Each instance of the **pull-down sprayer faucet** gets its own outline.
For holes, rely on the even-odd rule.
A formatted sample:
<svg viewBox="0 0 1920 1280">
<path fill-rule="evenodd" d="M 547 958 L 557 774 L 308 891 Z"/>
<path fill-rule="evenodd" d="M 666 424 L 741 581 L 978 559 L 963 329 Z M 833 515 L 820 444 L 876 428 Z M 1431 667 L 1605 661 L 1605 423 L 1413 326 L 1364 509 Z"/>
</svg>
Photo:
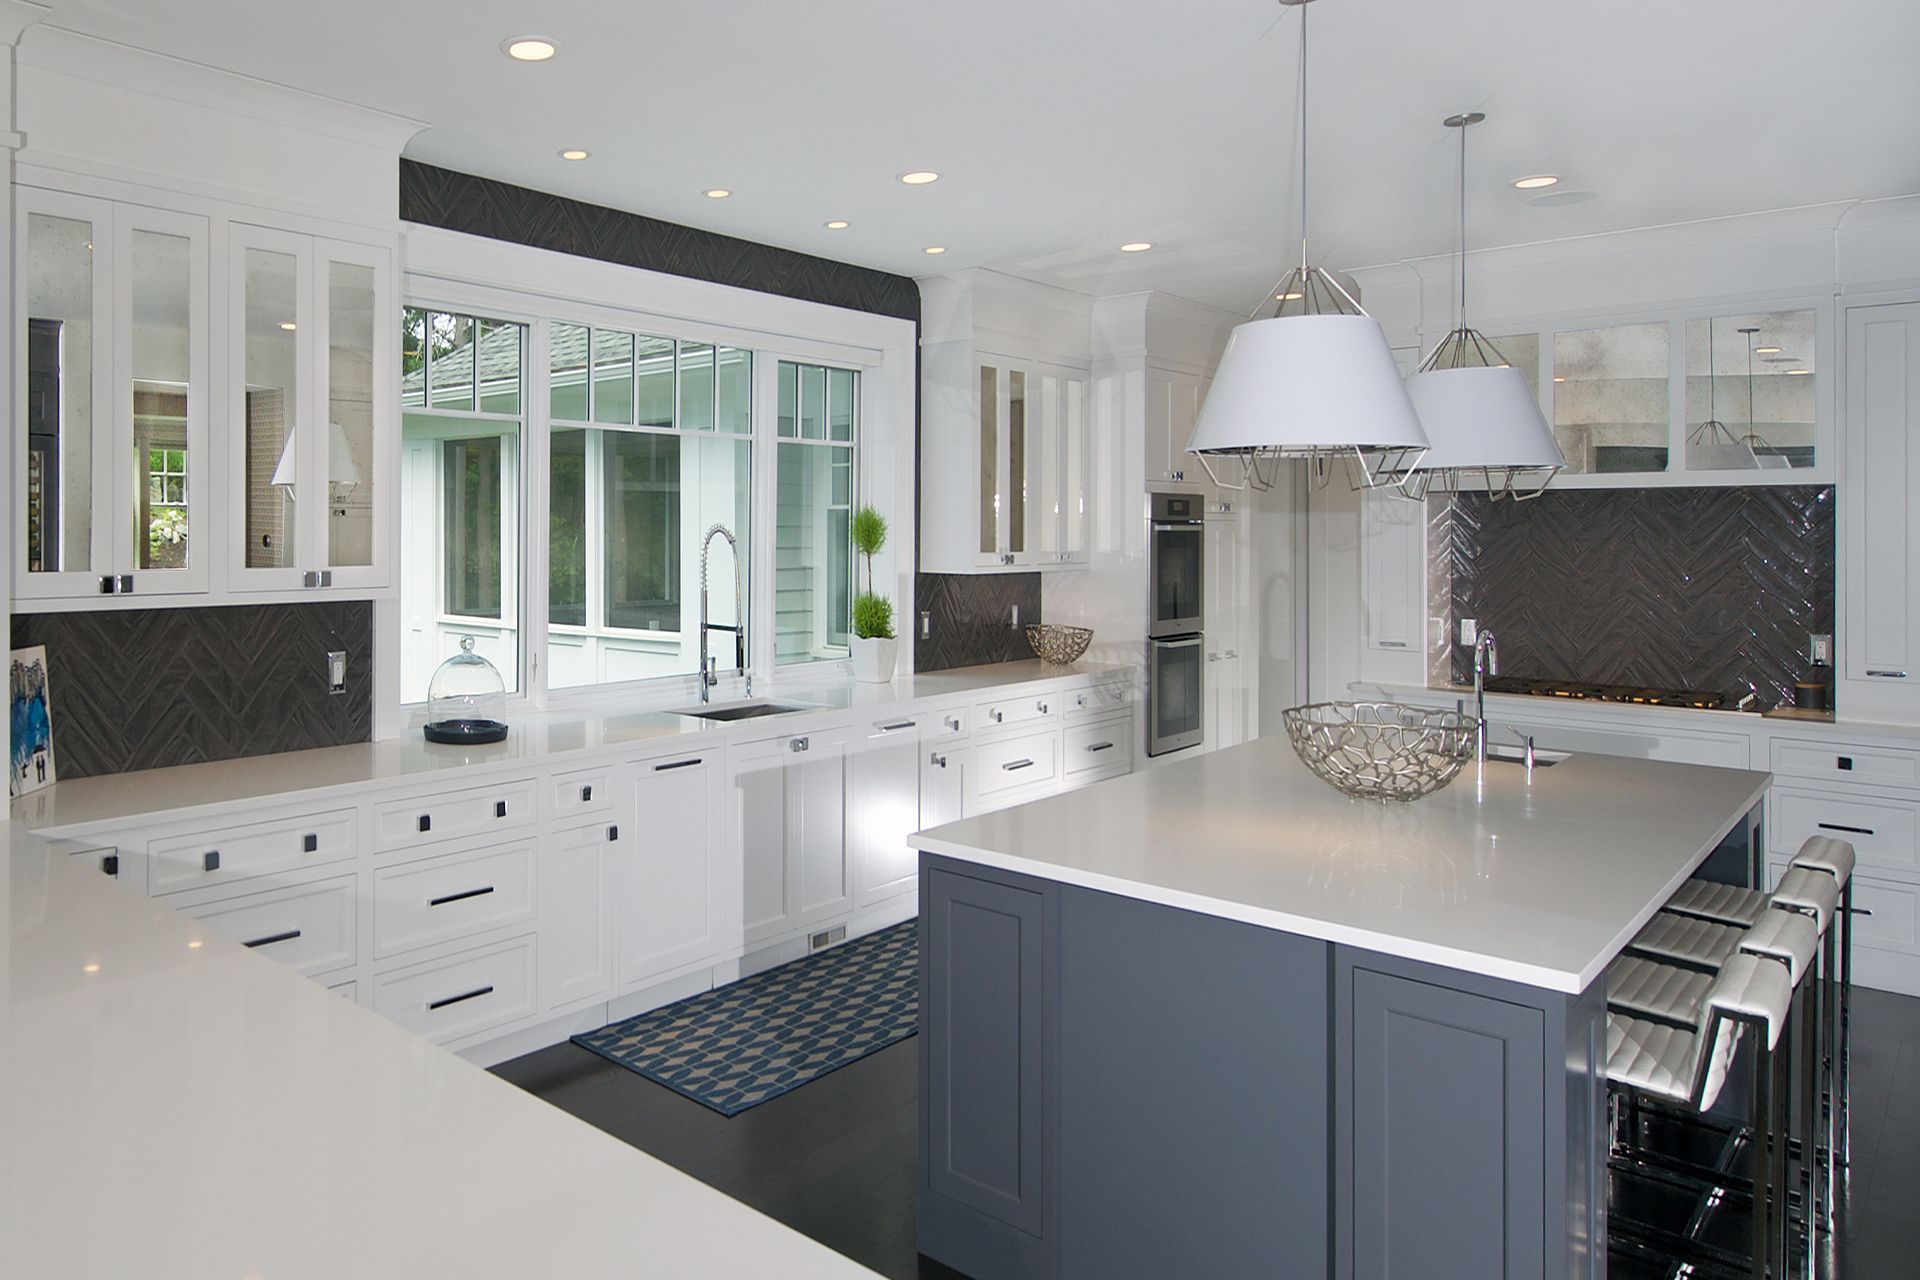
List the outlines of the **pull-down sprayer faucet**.
<svg viewBox="0 0 1920 1280">
<path fill-rule="evenodd" d="M 752 697 L 751 677 L 747 665 L 747 630 L 742 608 L 740 563 L 736 536 L 723 525 L 716 523 L 708 529 L 703 540 L 700 561 L 699 687 L 700 701 L 704 704 L 710 702 L 710 690 L 718 682 L 715 660 L 709 657 L 709 633 L 713 631 L 731 632 L 735 638 L 737 671 L 746 680 L 746 696 Z M 732 626 L 709 622 L 709 551 L 715 535 L 725 539 L 733 553 L 735 621 Z"/>
<path fill-rule="evenodd" d="M 1474 692 L 1476 704 L 1476 725 L 1475 758 L 1483 766 L 1487 759 L 1488 731 L 1484 705 L 1484 676 L 1498 674 L 1498 661 L 1496 639 L 1491 629 L 1479 628 L 1474 648 Z"/>
</svg>

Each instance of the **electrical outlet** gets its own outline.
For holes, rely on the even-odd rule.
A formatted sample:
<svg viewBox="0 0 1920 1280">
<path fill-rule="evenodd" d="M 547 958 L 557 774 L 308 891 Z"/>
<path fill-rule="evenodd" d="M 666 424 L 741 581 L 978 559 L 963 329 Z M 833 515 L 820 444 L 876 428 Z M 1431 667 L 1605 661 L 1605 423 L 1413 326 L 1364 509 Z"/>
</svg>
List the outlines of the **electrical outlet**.
<svg viewBox="0 0 1920 1280">
<path fill-rule="evenodd" d="M 1478 629 L 1476 620 L 1471 618 L 1460 619 L 1459 626 L 1459 643 L 1463 645 L 1473 645 L 1477 643 Z"/>
<path fill-rule="evenodd" d="M 1832 636 L 1828 634 L 1811 634 L 1809 638 L 1809 659 L 1812 663 L 1832 665 Z"/>
<path fill-rule="evenodd" d="M 329 651 L 326 655 L 327 681 L 330 694 L 343 694 L 346 690 L 346 678 L 347 656 L 346 651 Z"/>
<path fill-rule="evenodd" d="M 932 616 L 930 611 L 922 611 L 920 617 L 920 639 L 927 640 L 931 638 L 931 626 Z"/>
<path fill-rule="evenodd" d="M 1010 619 L 1009 626 L 1010 630 L 1018 630 L 1020 626 L 1019 611 L 1019 607 L 1017 603 L 1010 606 Z"/>
</svg>

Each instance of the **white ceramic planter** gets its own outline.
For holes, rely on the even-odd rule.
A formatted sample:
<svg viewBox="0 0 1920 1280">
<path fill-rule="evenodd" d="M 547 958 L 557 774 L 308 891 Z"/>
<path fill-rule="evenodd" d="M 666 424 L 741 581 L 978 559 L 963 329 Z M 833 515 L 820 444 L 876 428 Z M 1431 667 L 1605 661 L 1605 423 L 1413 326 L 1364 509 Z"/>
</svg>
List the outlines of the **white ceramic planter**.
<svg viewBox="0 0 1920 1280">
<path fill-rule="evenodd" d="M 893 679 L 897 658 L 898 638 L 863 638 L 856 636 L 851 638 L 851 660 L 854 679 L 861 682 L 884 683 Z"/>
</svg>

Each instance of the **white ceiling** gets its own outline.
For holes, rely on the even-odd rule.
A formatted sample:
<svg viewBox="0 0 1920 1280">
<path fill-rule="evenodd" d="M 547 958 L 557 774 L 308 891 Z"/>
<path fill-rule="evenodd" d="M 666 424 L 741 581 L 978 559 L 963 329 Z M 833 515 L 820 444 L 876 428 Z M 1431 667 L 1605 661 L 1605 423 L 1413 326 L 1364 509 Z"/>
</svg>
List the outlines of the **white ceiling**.
<svg viewBox="0 0 1920 1280">
<path fill-rule="evenodd" d="M 1293 95 L 1300 11 L 1266 0 L 970 0 L 936 7 L 893 0 L 731 0 L 716 4 L 636 0 L 55 0 L 52 24 L 431 122 L 406 150 L 415 159 L 911 276 L 980 265 L 1101 295 L 1152 288 L 1250 311 L 1297 253 Z M 1920 6 L 1909 0 L 1619 0 L 1603 5 L 1537 0 L 1320 0 L 1311 9 L 1314 260 L 1347 269 L 1446 251 L 1454 235 L 1454 135 L 1438 122 L 1457 110 L 1489 113 L 1470 136 L 1469 233 L 1479 248 L 1767 209 L 1920 192 Z M 1538 207 L 1508 182 L 1542 170 L 1565 175 L 1555 193 L 1596 192 L 1588 201 Z M 515 64 L 498 51 L 502 38 L 531 32 L 557 40 L 561 55 L 547 64 Z M 936 185 L 908 189 L 894 175 L 921 166 L 944 174 Z M 1152 252 L 1119 255 L 1121 241 L 1152 240 Z M 570 145 L 593 152 L 586 163 L 557 158 Z M 701 195 L 715 185 L 736 193 L 722 202 Z"/>
</svg>

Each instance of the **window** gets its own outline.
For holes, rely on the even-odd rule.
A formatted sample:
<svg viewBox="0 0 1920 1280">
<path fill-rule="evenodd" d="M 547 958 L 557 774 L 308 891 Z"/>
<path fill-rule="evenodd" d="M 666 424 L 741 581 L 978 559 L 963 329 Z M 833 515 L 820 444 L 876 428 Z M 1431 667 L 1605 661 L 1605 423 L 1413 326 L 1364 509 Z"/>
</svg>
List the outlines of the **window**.
<svg viewBox="0 0 1920 1280">
<path fill-rule="evenodd" d="M 186 436 L 186 389 L 181 386 L 136 381 L 134 389 L 136 464 L 145 481 L 140 487 L 138 564 L 144 569 L 179 568 L 187 563 L 189 517 Z"/>
<path fill-rule="evenodd" d="M 780 664 L 845 658 L 849 653 L 850 608 L 853 593 L 850 524 L 854 501 L 854 467 L 858 412 L 858 374 L 851 370 L 782 362 L 778 371 L 776 511 L 775 655 Z"/>
<path fill-rule="evenodd" d="M 695 673 L 699 665 L 699 578 L 706 536 L 715 525 L 732 534 L 739 549 L 742 609 L 747 597 L 752 477 L 751 352 L 597 327 L 557 323 L 551 326 L 549 373 L 548 687 L 560 689 Z M 718 535 L 704 555 L 710 571 L 710 623 L 735 626 L 733 553 Z M 735 664 L 730 634 L 711 635 L 710 652 L 723 668 Z"/>
<path fill-rule="evenodd" d="M 402 621 L 401 685 L 403 701 L 424 701 L 433 671 L 471 635 L 477 651 L 498 667 L 509 691 L 518 687 L 521 648 L 519 640 L 519 510 L 525 330 L 521 324 L 420 309 L 407 309 L 402 320 Z"/>
</svg>

